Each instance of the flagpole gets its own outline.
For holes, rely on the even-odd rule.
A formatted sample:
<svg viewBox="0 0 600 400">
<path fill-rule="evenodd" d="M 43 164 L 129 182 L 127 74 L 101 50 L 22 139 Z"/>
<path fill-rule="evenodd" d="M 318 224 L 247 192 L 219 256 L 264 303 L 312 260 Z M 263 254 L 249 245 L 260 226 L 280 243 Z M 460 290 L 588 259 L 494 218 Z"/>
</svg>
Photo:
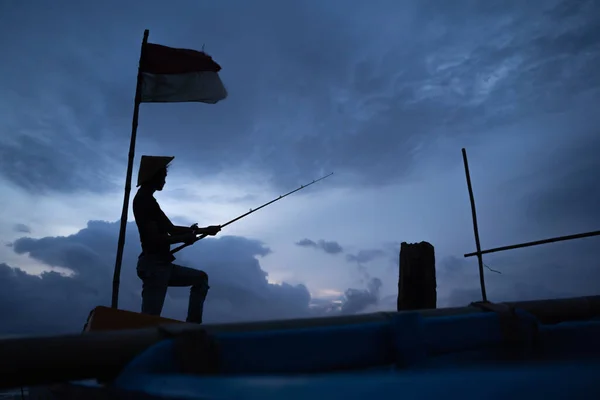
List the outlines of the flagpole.
<svg viewBox="0 0 600 400">
<path fill-rule="evenodd" d="M 137 132 L 139 112 L 139 107 L 141 100 L 141 92 L 142 78 L 140 70 L 140 65 L 138 65 L 138 70 L 132 124 L 132 130 L 130 142 L 128 161 L 124 194 L 124 198 L 121 218 L 120 223 L 120 228 L 116 258 L 113 279 L 112 297 L 111 308 L 118 308 L 118 300 L 120 280 L 120 276 L 125 240 L 128 212 L 128 206 L 130 197 L 133 168 L 135 153 L 135 148 Z M 141 64 L 145 46 L 148 41 L 149 30 L 145 29 L 140 54 L 140 59 L 139 64 Z"/>
</svg>

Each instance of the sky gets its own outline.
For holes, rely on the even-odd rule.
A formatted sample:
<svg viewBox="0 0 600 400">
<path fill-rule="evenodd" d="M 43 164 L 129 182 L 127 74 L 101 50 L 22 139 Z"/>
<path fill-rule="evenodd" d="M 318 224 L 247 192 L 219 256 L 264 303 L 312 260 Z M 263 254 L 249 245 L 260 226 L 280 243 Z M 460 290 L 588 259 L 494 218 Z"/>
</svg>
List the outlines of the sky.
<svg viewBox="0 0 600 400">
<path fill-rule="evenodd" d="M 144 29 L 150 29 L 149 42 L 175 47 L 203 49 L 223 67 L 220 75 L 230 95 L 220 103 L 141 104 L 133 180 L 142 154 L 175 156 L 164 191 L 155 195 L 165 212 L 178 224 L 218 225 L 332 171 L 334 175 L 225 228 L 222 232 L 178 253 L 178 263 L 207 271 L 212 286 L 205 307 L 205 322 L 227 322 L 349 314 L 396 309 L 399 243 L 429 241 L 435 248 L 439 307 L 462 306 L 481 299 L 476 259 L 462 256 L 476 250 L 461 150 L 467 148 L 483 249 L 599 229 L 600 116 L 596 109 L 600 96 L 600 3 L 593 0 L 546 0 L 491 2 L 457 0 L 284 2 L 271 0 L 202 2 L 182 0 L 167 6 L 165 2 L 103 2 L 0 0 L 0 189 L 2 204 L 0 211 L 0 335 L 30 335 L 79 332 L 95 305 L 109 305 L 130 135 L 137 64 Z M 490 301 L 526 300 L 599 294 L 598 237 L 485 255 L 486 287 Z M 130 210 L 120 291 L 120 308 L 138 311 L 142 284 L 134 273 L 140 240 Z M 187 289 L 170 289 L 162 316 L 184 319 L 187 305 Z"/>
</svg>

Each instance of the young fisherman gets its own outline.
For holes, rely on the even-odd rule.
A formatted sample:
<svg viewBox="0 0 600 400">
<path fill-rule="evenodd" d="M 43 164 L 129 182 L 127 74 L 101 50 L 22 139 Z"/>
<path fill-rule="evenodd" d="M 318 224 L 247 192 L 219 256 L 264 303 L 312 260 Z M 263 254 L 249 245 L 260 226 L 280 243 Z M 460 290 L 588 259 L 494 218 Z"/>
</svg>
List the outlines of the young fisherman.
<svg viewBox="0 0 600 400">
<path fill-rule="evenodd" d="M 220 230 L 220 226 L 211 226 L 203 228 L 175 226 L 163 212 L 153 195 L 157 191 L 161 191 L 165 185 L 168 165 L 175 157 L 149 156 L 142 156 L 138 178 L 138 185 L 139 189 L 133 200 L 133 211 L 140 237 L 142 252 L 139 257 L 137 265 L 137 275 L 143 281 L 142 298 L 142 313 L 159 316 L 161 314 L 168 287 L 191 287 L 188 307 L 187 322 L 196 323 L 202 323 L 204 302 L 209 288 L 208 281 L 208 275 L 203 271 L 174 264 L 175 258 L 171 253 L 170 245 L 180 243 L 192 243 L 198 235 L 205 234 L 212 236 L 216 235 Z"/>
</svg>

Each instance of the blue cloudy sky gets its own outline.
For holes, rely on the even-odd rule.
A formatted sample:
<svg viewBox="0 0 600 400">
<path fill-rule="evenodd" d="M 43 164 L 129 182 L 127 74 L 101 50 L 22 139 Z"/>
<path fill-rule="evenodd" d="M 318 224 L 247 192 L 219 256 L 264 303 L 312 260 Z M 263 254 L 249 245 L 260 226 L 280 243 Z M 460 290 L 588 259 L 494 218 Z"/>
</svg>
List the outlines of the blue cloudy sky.
<svg viewBox="0 0 600 400">
<path fill-rule="evenodd" d="M 137 63 L 143 30 L 149 28 L 151 43 L 207 50 L 222 66 L 221 76 L 231 96 L 219 104 L 142 104 L 135 171 L 141 154 L 176 156 L 166 188 L 156 198 L 176 223 L 219 224 L 332 170 L 336 175 L 228 227 L 218 236 L 178 253 L 179 262 L 208 271 L 213 286 L 206 307 L 206 321 L 237 321 L 395 309 L 399 243 L 427 240 L 436 247 L 439 306 L 464 305 L 479 298 L 476 259 L 461 257 L 475 248 L 460 148 L 467 147 L 484 248 L 599 229 L 600 116 L 597 106 L 600 96 L 600 3 L 593 0 L 481 1 L 276 1 L 162 2 L 116 2 L 4 0 L 0 2 L 0 194 L 0 306 L 1 334 L 30 334 L 79 331 L 92 307 L 109 302 L 124 183 Z M 597 238 L 487 255 L 485 263 L 502 274 L 486 271 L 489 298 L 495 301 L 598 294 L 600 285 Z M 140 250 L 135 226 L 129 225 L 122 276 L 121 307 L 138 311 L 141 285 L 135 274 L 135 260 Z M 187 291 L 171 290 L 163 314 L 177 319 L 185 316 Z"/>
</svg>

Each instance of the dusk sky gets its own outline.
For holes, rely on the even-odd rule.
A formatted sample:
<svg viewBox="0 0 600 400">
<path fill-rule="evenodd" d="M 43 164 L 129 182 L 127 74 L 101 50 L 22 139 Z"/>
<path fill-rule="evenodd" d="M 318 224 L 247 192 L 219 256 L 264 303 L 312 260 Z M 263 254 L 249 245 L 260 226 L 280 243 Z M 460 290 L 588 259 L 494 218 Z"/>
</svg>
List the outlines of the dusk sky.
<svg viewBox="0 0 600 400">
<path fill-rule="evenodd" d="M 206 270 L 212 282 L 205 310 L 205 322 L 287 318 L 396 309 L 399 242 L 429 241 L 436 247 L 438 307 L 463 306 L 480 299 L 477 259 L 462 257 L 475 249 L 461 150 L 467 148 L 477 207 L 483 249 L 600 229 L 600 131 L 600 2 L 592 0 L 470 1 L 237 1 L 116 2 L 0 0 L 0 221 L 0 335 L 80 332 L 92 307 L 109 304 L 125 177 L 138 60 L 144 28 L 150 30 L 149 42 L 207 51 L 222 67 L 220 74 L 230 96 L 216 105 L 197 103 L 141 104 L 134 181 L 141 154 L 175 156 L 164 191 L 155 195 L 165 212 L 178 224 L 217 225 L 330 172 L 335 175 L 252 215 L 177 254 L 178 263 Z M 599 237 L 486 255 L 486 277 L 490 301 L 524 300 L 600 294 Z M 141 283 L 135 274 L 136 259 L 141 250 L 130 207 L 120 298 L 120 308 L 139 311 Z M 188 291 L 170 289 L 163 316 L 185 319 Z"/>
</svg>

